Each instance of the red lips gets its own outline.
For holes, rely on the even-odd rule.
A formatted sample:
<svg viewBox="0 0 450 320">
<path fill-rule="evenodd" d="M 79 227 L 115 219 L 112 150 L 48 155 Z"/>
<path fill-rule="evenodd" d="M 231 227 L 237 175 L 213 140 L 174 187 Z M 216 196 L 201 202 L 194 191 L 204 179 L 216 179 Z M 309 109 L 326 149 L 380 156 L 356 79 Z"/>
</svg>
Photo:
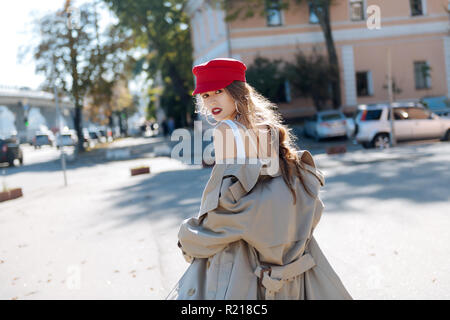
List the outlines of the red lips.
<svg viewBox="0 0 450 320">
<path fill-rule="evenodd" d="M 213 108 L 211 112 L 212 112 L 213 115 L 217 115 L 223 110 L 220 108 L 217 107 Z"/>
</svg>

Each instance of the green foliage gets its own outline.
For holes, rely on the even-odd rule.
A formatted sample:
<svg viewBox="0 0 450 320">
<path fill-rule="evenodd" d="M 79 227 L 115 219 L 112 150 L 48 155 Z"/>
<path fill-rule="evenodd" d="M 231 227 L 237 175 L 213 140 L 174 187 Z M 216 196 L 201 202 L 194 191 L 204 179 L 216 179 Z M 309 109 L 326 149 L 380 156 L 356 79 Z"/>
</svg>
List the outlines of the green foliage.
<svg viewBox="0 0 450 320">
<path fill-rule="evenodd" d="M 112 88 L 119 79 L 124 79 L 129 68 L 129 58 L 126 54 L 130 47 L 130 38 L 118 28 L 112 27 L 107 30 L 105 34 L 99 34 L 96 5 L 85 4 L 77 8 L 72 8 L 72 1 L 66 0 L 63 8 L 57 11 L 46 14 L 35 21 L 36 35 L 39 39 L 39 44 L 35 47 L 25 47 L 19 55 L 23 58 L 30 50 L 33 54 L 36 65 L 36 72 L 45 75 L 45 80 L 40 89 L 53 92 L 53 87 L 57 87 L 58 91 L 69 95 L 75 106 L 74 124 L 79 138 L 79 150 L 83 152 L 82 125 L 82 112 L 85 102 L 85 97 L 89 97 L 89 102 L 91 106 L 90 113 L 94 117 L 99 110 L 107 110 L 112 97 Z M 111 113 L 104 115 L 108 117 Z"/>
<path fill-rule="evenodd" d="M 284 91 L 285 89 L 284 85 L 285 79 L 283 72 L 283 61 L 279 59 L 277 60 L 270 60 L 266 58 L 258 56 L 254 60 L 253 64 L 249 66 L 246 72 L 246 79 L 248 83 L 254 87 L 257 91 L 270 100 L 276 103 L 279 102 L 284 102 L 286 98 Z"/>
<path fill-rule="evenodd" d="M 325 56 L 324 56 L 319 53 L 317 48 L 314 49 L 311 55 L 307 55 L 299 49 L 295 56 L 295 61 L 292 63 L 287 63 L 285 69 L 286 75 L 292 85 L 294 92 L 303 97 L 311 97 L 313 100 L 316 108 L 320 110 L 325 108 L 327 101 L 331 99 L 331 95 L 330 84 L 336 79 L 337 75 L 334 68 L 329 63 Z"/>
<path fill-rule="evenodd" d="M 119 19 L 122 26 L 132 31 L 135 37 L 135 46 L 141 48 L 144 52 L 141 58 L 137 60 L 133 70 L 134 74 L 138 74 L 143 71 L 147 72 L 150 78 L 155 79 L 160 70 L 163 88 L 161 95 L 161 106 L 168 116 L 173 116 L 180 125 L 186 125 L 186 113 L 190 111 L 193 115 L 194 106 L 191 94 L 193 86 L 192 65 L 192 48 L 189 27 L 189 20 L 187 15 L 184 11 L 185 0 L 150 1 L 146 0 L 126 1 L 112 0 L 104 0 Z M 153 86 L 155 88 L 162 85 L 156 81 Z"/>
<path fill-rule="evenodd" d="M 327 49 L 329 63 L 334 67 L 331 67 L 333 74 L 331 86 L 331 90 L 333 106 L 337 108 L 341 105 L 341 101 L 339 69 L 339 64 L 335 46 L 332 34 L 330 15 L 330 7 L 338 2 L 335 0 L 209 0 L 220 5 L 226 11 L 226 21 L 233 21 L 252 17 L 257 13 L 261 16 L 265 16 L 267 7 L 274 6 L 282 10 L 289 10 L 302 7 L 307 9 L 306 5 L 311 6 L 311 10 L 315 13 L 324 36 L 325 42 Z M 323 101 L 322 94 L 319 94 L 315 103 L 321 106 Z"/>
</svg>

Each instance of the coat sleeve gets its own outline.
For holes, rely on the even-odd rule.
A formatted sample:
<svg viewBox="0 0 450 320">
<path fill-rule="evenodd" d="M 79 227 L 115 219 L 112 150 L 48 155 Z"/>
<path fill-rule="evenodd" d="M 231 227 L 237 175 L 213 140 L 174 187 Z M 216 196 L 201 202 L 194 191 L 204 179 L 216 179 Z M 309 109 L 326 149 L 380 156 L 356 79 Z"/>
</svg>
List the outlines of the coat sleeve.
<svg viewBox="0 0 450 320">
<path fill-rule="evenodd" d="M 249 222 L 253 213 L 256 202 L 245 197 L 247 193 L 238 180 L 234 177 L 225 177 L 222 181 L 220 196 L 217 207 L 198 217 L 192 217 L 187 219 L 182 222 L 178 235 L 179 241 L 183 254 L 196 258 L 207 258 L 223 250 L 228 244 L 245 238 Z"/>
</svg>

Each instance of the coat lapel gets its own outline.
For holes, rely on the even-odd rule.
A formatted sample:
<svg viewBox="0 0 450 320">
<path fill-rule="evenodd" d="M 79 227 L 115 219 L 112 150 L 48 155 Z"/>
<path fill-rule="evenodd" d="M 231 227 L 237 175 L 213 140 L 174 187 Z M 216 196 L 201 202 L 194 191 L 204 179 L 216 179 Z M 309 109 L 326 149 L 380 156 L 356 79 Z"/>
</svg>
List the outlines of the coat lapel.
<svg viewBox="0 0 450 320">
<path fill-rule="evenodd" d="M 323 172 L 318 169 L 313 158 L 311 154 L 308 150 L 300 150 L 298 153 L 299 158 L 302 159 L 303 164 L 306 169 L 310 172 L 315 175 L 320 182 L 321 186 L 325 186 L 325 178 Z"/>
<path fill-rule="evenodd" d="M 210 178 L 205 187 L 202 197 L 201 205 L 197 217 L 198 219 L 207 212 L 217 208 L 219 200 L 222 183 L 223 178 L 227 176 L 233 176 L 237 178 L 246 192 L 250 192 L 256 184 L 262 171 L 266 174 L 269 174 L 265 167 L 266 161 L 258 159 L 256 163 L 244 164 L 232 163 L 234 164 L 217 164 L 213 167 Z M 323 173 L 315 167 L 314 161 L 308 150 L 300 150 L 299 156 L 304 158 L 303 164 L 307 170 L 314 174 L 323 186 L 325 182 Z M 279 167 L 278 170 L 270 175 L 274 177 L 281 175 Z M 309 161 L 312 165 L 308 165 Z"/>
<path fill-rule="evenodd" d="M 216 164 L 213 168 L 210 178 L 206 185 L 202 196 L 202 200 L 199 212 L 196 218 L 200 218 L 204 214 L 216 208 L 218 205 L 223 178 L 227 176 L 233 176 L 237 178 L 246 192 L 250 192 L 257 182 L 261 172 L 264 162 L 258 159 L 257 163 L 245 164 L 239 164 L 235 163 L 231 164 Z"/>
<path fill-rule="evenodd" d="M 221 184 L 222 178 L 227 165 L 224 164 L 217 164 L 213 167 L 210 178 L 207 183 L 203 192 L 200 209 L 197 218 L 199 218 L 205 213 L 217 207 Z"/>
</svg>

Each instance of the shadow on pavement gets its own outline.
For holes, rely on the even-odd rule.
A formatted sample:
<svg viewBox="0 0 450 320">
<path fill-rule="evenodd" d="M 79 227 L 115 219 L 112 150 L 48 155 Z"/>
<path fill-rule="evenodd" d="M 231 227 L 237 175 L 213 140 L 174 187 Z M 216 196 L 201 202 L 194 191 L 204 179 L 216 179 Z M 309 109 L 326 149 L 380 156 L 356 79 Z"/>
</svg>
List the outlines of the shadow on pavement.
<svg viewBox="0 0 450 320">
<path fill-rule="evenodd" d="M 426 154 L 401 160 L 390 160 L 353 165 L 351 171 L 341 173 L 326 178 L 326 184 L 324 189 L 326 193 L 323 199 L 325 198 L 326 212 L 331 213 L 334 211 L 344 212 L 349 211 L 355 212 L 349 201 L 360 198 L 369 198 L 381 201 L 396 199 L 400 199 L 420 204 L 424 203 L 443 202 L 449 201 L 448 186 L 450 182 L 450 168 L 448 163 L 429 162 L 417 163 L 420 158 L 425 158 L 431 154 Z"/>
<path fill-rule="evenodd" d="M 159 220 L 169 218 L 174 218 L 174 226 L 178 225 L 181 220 L 197 214 L 200 205 L 203 189 L 207 182 L 212 169 L 189 169 L 157 173 L 127 188 L 121 188 L 110 190 L 118 193 L 113 207 L 123 208 L 133 205 L 133 213 L 124 215 L 117 217 L 119 221 L 115 227 L 119 227 L 141 221 L 142 219 Z"/>
<path fill-rule="evenodd" d="M 372 199 L 376 201 L 383 201 L 397 199 L 409 201 L 417 204 L 449 201 L 448 188 L 450 177 L 449 164 L 444 162 L 424 162 L 429 154 L 425 153 L 405 160 L 391 160 L 353 165 L 332 175 L 326 176 L 326 184 L 322 191 L 321 197 L 325 204 L 325 213 L 361 211 L 361 209 L 352 207 L 351 200 L 360 199 Z M 120 207 L 126 207 L 132 203 L 136 209 L 133 213 L 120 216 L 117 227 L 145 219 L 156 221 L 169 218 L 174 228 L 183 219 L 190 217 L 196 214 L 199 208 L 203 189 L 211 173 L 211 169 L 187 169 L 187 170 L 158 173 L 128 188 L 114 190 L 119 193 L 113 206 Z"/>
</svg>

